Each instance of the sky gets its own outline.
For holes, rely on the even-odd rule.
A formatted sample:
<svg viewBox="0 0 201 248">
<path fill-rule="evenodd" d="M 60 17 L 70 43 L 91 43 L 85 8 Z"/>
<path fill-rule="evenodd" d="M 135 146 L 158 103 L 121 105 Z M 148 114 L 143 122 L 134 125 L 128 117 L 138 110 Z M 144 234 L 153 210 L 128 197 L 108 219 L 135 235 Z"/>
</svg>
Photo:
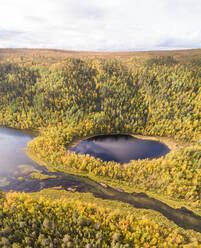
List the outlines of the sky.
<svg viewBox="0 0 201 248">
<path fill-rule="evenodd" d="M 47 48 L 73 50 L 96 51 L 124 51 L 155 50 L 184 49 L 191 48 L 201 48 L 201 0 L 0 0 L 0 48 Z"/>
</svg>

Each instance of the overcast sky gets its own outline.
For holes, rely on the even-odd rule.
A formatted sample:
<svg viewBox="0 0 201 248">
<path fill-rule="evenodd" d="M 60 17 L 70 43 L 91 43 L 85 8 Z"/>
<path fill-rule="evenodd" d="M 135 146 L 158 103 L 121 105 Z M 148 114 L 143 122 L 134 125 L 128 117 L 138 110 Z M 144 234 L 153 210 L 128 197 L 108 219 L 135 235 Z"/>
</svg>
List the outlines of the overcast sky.
<svg viewBox="0 0 201 248">
<path fill-rule="evenodd" d="M 35 48 L 52 48 L 72 50 L 113 51 L 147 50 L 166 49 L 201 48 L 201 0 L 0 0 L 0 48 L 12 47 Z"/>
</svg>

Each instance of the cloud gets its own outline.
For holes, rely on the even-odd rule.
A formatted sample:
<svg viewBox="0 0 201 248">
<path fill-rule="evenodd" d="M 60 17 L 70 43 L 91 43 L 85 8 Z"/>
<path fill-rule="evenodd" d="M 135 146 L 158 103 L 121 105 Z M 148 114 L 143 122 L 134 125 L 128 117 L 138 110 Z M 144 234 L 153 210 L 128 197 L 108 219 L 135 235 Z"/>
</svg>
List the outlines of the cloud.
<svg viewBox="0 0 201 248">
<path fill-rule="evenodd" d="M 33 1 L 19 0 L 1 0 L 0 31 L 0 47 L 24 47 L 55 48 L 61 49 L 110 51 L 119 50 L 145 50 L 158 49 L 189 48 L 200 47 L 201 41 L 200 22 L 201 24 L 201 4 L 200 0 L 140 0 L 112 0 L 108 1 L 104 0 L 86 0 L 82 1 L 76 0 L 45 0 L 41 1 L 37 0 Z"/>
<path fill-rule="evenodd" d="M 158 47 L 166 49 L 170 47 L 171 48 L 175 49 L 184 48 L 196 48 L 201 47 L 200 39 L 200 35 L 198 35 L 195 33 L 191 34 L 188 35 L 190 36 L 180 37 L 171 37 L 167 38 L 159 43 L 158 42 Z"/>
<path fill-rule="evenodd" d="M 24 33 L 23 32 L 15 30 L 6 30 L 0 29 L 0 39 L 2 40 L 6 40 L 4 41 L 15 39 L 15 38 L 20 36 Z"/>
<path fill-rule="evenodd" d="M 107 12 L 107 10 L 100 6 L 97 6 L 92 0 L 90 1 L 79 1 L 81 2 L 76 1 L 72 1 L 70 5 L 69 3 L 69 8 L 72 18 L 75 19 L 90 20 L 90 21 L 95 20 L 102 20 L 105 16 Z"/>
</svg>

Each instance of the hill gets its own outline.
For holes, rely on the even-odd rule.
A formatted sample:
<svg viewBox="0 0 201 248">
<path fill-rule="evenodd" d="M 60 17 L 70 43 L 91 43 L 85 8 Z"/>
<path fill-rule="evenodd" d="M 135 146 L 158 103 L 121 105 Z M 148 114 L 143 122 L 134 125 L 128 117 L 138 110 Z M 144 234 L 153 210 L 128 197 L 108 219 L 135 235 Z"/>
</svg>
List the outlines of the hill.
<svg viewBox="0 0 201 248">
<path fill-rule="evenodd" d="M 39 135 L 28 144 L 28 151 L 31 156 L 52 171 L 85 176 L 105 185 L 131 193 L 144 192 L 149 196 L 164 202 L 173 208 L 182 208 L 188 217 L 191 212 L 196 213 L 198 222 L 201 216 L 201 66 L 201 49 L 176 51 L 123 52 L 111 53 L 85 52 L 31 49 L 0 49 L 0 125 L 21 129 L 38 129 Z M 107 203 L 91 195 L 86 194 L 60 191 L 61 188 L 32 194 L 17 193 L 2 195 L 1 199 L 0 217 L 3 221 L 0 244 L 8 247 L 15 242 L 17 247 L 33 246 L 41 247 L 99 247 L 199 247 L 201 243 L 201 237 L 199 231 L 185 230 L 169 220 L 151 210 L 139 210 L 121 202 L 120 197 L 117 202 L 109 201 Z M 112 133 L 127 133 L 133 135 L 149 136 L 153 139 L 161 139 L 170 146 L 171 152 L 165 156 L 158 159 L 131 161 L 123 166 L 115 162 L 107 162 L 85 155 L 70 153 L 67 150 L 74 142 L 96 134 L 110 134 Z M 112 214 L 115 208 L 118 214 Z M 107 192 L 103 185 L 101 190 Z M 72 224 L 64 226 L 67 222 Z M 17 230 L 19 235 L 14 235 Z"/>
</svg>

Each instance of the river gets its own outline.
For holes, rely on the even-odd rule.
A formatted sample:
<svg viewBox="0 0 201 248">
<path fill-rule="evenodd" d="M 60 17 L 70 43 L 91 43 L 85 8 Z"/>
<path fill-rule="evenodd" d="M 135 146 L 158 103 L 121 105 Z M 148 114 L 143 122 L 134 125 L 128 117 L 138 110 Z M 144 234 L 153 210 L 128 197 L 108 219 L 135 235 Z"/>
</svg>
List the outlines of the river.
<svg viewBox="0 0 201 248">
<path fill-rule="evenodd" d="M 60 186 L 64 189 L 69 191 L 74 190 L 78 192 L 90 192 L 95 196 L 103 199 L 116 200 L 123 202 L 128 203 L 137 208 L 149 209 L 154 210 L 159 212 L 169 219 L 173 221 L 178 225 L 186 229 L 192 229 L 201 232 L 201 216 L 197 215 L 184 207 L 179 209 L 175 209 L 160 201 L 152 198 L 143 193 L 130 193 L 119 191 L 108 186 L 94 181 L 88 178 L 74 175 L 58 173 L 51 173 L 43 166 L 39 165 L 29 158 L 24 149 L 27 145 L 27 142 L 31 141 L 34 137 L 34 134 L 13 129 L 0 127 L 0 190 L 3 190 L 7 192 L 11 190 L 13 191 L 36 192 L 46 188 Z M 55 176 L 56 178 L 41 180 L 35 179 L 29 176 L 32 172 L 37 172 L 48 175 Z"/>
</svg>

